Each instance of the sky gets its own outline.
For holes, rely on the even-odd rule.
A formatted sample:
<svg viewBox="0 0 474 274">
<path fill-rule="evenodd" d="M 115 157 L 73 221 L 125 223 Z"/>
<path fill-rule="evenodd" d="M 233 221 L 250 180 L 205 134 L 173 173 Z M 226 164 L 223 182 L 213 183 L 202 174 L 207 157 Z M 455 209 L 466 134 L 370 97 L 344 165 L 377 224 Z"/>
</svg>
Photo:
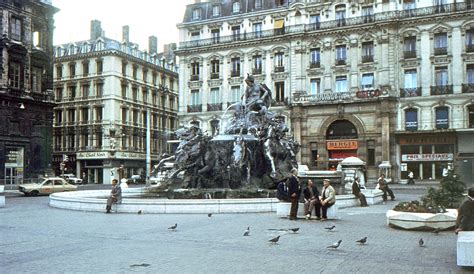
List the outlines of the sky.
<svg viewBox="0 0 474 274">
<path fill-rule="evenodd" d="M 178 31 L 175 24 L 181 23 L 183 18 L 186 5 L 194 2 L 194 0 L 135 0 L 131 1 L 121 0 L 52 0 L 52 5 L 60 9 L 55 15 L 54 45 L 65 44 L 70 42 L 86 40 L 90 38 L 90 21 L 94 19 L 101 21 L 101 25 L 106 37 L 120 41 L 122 41 L 122 26 L 127 25 L 130 27 L 130 42 L 139 44 L 139 49 L 144 50 L 148 48 L 148 37 L 152 35 L 158 37 L 158 52 L 163 51 L 163 45 L 174 42 L 178 44 Z"/>
</svg>

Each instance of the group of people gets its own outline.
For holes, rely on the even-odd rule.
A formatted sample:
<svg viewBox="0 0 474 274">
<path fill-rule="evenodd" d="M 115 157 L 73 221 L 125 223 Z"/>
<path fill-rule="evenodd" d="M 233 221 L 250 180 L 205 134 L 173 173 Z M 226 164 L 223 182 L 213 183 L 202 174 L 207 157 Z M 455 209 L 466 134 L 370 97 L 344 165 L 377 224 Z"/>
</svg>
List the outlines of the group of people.
<svg viewBox="0 0 474 274">
<path fill-rule="evenodd" d="M 316 218 L 317 220 L 327 220 L 327 210 L 335 204 L 336 200 L 335 193 L 336 195 L 335 189 L 330 185 L 331 183 L 329 179 L 323 179 L 323 188 L 320 194 L 317 188 L 311 180 L 308 181 L 307 187 L 303 189 L 305 217 L 309 219 L 314 209 Z M 297 169 L 295 168 L 291 170 L 291 176 L 286 180 L 280 182 L 277 187 L 277 199 L 284 201 L 291 202 L 290 216 L 290 220 L 296 220 L 301 191 L 299 178 L 297 176 Z"/>
<path fill-rule="evenodd" d="M 304 212 L 306 219 L 310 218 L 314 209 L 316 218 L 317 219 L 327 220 L 327 210 L 336 203 L 335 190 L 331 185 L 331 181 L 328 179 L 323 179 L 323 188 L 321 194 L 311 179 L 309 179 L 306 187 L 302 189 L 304 201 Z M 300 195 L 301 191 L 299 178 L 297 176 L 297 170 L 292 168 L 292 175 L 287 179 L 280 182 L 277 186 L 277 198 L 281 201 L 291 202 L 290 216 L 290 220 L 296 220 L 296 216 L 298 209 L 298 204 L 300 200 Z M 390 196 L 392 201 L 395 200 L 395 195 L 388 185 L 384 174 L 381 174 L 377 181 L 377 186 L 375 187 L 383 192 L 382 196 L 384 201 L 387 201 L 388 195 Z M 368 204 L 365 196 L 361 189 L 366 188 L 360 185 L 360 177 L 355 177 L 352 184 L 352 194 L 359 199 L 361 207 L 366 207 Z"/>
</svg>

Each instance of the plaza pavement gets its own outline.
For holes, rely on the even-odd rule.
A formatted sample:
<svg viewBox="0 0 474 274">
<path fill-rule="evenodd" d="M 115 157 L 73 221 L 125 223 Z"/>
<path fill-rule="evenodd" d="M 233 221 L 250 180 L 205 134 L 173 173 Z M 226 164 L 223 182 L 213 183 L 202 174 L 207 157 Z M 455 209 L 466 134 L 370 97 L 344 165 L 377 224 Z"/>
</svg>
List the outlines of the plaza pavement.
<svg viewBox="0 0 474 274">
<path fill-rule="evenodd" d="M 293 221 L 279 218 L 274 214 L 213 214 L 210 218 L 205 214 L 171 214 L 167 215 L 149 214 L 108 214 L 89 212 L 69 211 L 48 207 L 48 197 L 28 197 L 9 195 L 6 208 L 0 208 L 0 273 L 119 273 L 136 272 L 159 273 L 399 273 L 448 273 L 473 272 L 471 268 L 456 267 L 456 235 L 451 231 L 444 231 L 437 235 L 432 233 L 397 230 L 386 225 L 385 212 L 394 206 L 396 202 L 362 208 L 350 208 L 339 210 L 340 219 L 326 222 L 301 220 Z M 291 228 L 301 227 L 297 234 L 268 229 Z M 338 250 L 330 250 L 325 247 L 341 239 L 342 243 Z M 369 238 L 367 245 L 357 245 L 355 241 L 365 236 Z M 278 244 L 269 244 L 268 239 L 283 234 Z M 400 194 L 398 200 L 413 199 L 417 196 Z M 250 225 L 250 236 L 244 238 L 241 234 Z M 166 228 L 178 222 L 177 231 L 171 231 Z M 328 232 L 323 228 L 332 225 L 336 226 L 333 232 Z M 427 247 L 418 247 L 420 237 L 425 241 Z"/>
</svg>

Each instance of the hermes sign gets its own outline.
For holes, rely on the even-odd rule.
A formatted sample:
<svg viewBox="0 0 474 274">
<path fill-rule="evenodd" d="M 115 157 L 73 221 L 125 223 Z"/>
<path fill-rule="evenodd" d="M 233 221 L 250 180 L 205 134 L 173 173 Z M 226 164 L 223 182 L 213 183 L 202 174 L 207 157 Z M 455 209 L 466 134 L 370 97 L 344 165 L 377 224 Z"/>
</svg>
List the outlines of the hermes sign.
<svg viewBox="0 0 474 274">
<path fill-rule="evenodd" d="M 327 141 L 327 149 L 330 150 L 353 150 L 358 148 L 358 141 L 356 140 L 334 140 L 330 141 Z"/>
</svg>

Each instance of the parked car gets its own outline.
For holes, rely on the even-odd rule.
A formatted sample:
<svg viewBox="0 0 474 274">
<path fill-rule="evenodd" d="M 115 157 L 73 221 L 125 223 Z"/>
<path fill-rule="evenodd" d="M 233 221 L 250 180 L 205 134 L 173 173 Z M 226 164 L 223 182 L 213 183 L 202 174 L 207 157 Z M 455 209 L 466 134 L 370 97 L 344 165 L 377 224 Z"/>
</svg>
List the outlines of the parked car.
<svg viewBox="0 0 474 274">
<path fill-rule="evenodd" d="M 21 184 L 18 186 L 18 190 L 23 193 L 27 196 L 36 196 L 41 194 L 48 195 L 52 193 L 68 191 L 77 191 L 77 186 L 68 183 L 65 179 L 57 177 L 51 177 L 49 178 L 45 178 L 39 183 Z"/>
<path fill-rule="evenodd" d="M 63 174 L 62 176 L 68 183 L 76 185 L 79 185 L 83 183 L 83 180 L 78 178 L 76 178 L 74 174 Z"/>
</svg>

